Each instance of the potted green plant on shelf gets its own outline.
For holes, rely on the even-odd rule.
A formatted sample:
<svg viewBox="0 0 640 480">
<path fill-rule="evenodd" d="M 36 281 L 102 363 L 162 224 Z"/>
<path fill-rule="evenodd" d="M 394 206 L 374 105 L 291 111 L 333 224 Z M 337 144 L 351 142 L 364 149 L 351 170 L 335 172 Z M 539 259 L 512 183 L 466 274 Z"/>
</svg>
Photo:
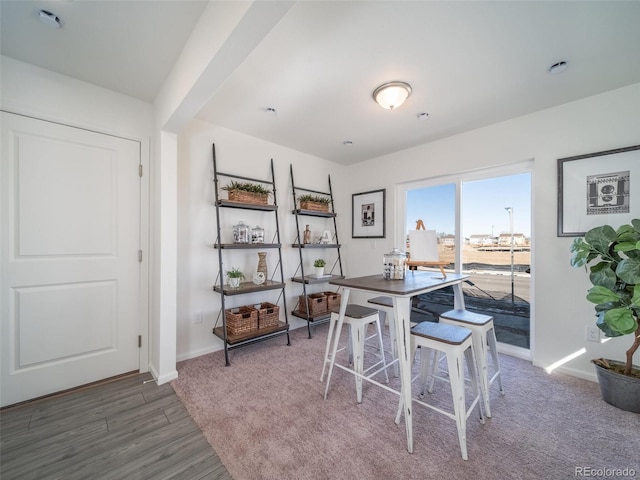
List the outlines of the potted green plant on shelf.
<svg viewBox="0 0 640 480">
<path fill-rule="evenodd" d="M 633 339 L 630 348 L 625 353 L 625 363 L 607 359 L 594 359 L 602 395 L 604 400 L 622 409 L 640 413 L 640 367 L 633 365 L 633 357 L 640 345 L 640 219 L 633 219 L 630 224 L 621 225 L 617 230 L 608 225 L 599 226 L 587 231 L 584 238 L 576 238 L 571 245 L 571 266 L 588 268 L 590 281 L 593 285 L 588 291 L 586 298 L 595 305 L 597 327 L 608 337 L 632 335 Z"/>
<path fill-rule="evenodd" d="M 325 196 L 308 194 L 305 194 L 298 197 L 298 201 L 300 206 L 300 209 L 304 210 L 308 210 L 325 212 L 329 212 L 329 204 L 331 203 L 331 199 Z"/>
<path fill-rule="evenodd" d="M 240 284 L 241 280 L 245 278 L 244 274 L 239 269 L 234 267 L 230 270 L 226 272 L 227 277 L 228 279 L 228 283 L 231 288 L 238 288 Z"/>
<path fill-rule="evenodd" d="M 324 274 L 324 269 L 326 265 L 326 263 L 324 259 L 316 259 L 313 264 L 315 268 L 315 273 L 317 277 L 322 277 Z"/>
<path fill-rule="evenodd" d="M 220 188 L 228 192 L 228 200 L 231 201 L 243 203 L 260 204 L 268 204 L 268 197 L 271 192 L 272 191 L 260 184 L 249 182 L 240 182 L 234 180 L 229 184 Z"/>
</svg>

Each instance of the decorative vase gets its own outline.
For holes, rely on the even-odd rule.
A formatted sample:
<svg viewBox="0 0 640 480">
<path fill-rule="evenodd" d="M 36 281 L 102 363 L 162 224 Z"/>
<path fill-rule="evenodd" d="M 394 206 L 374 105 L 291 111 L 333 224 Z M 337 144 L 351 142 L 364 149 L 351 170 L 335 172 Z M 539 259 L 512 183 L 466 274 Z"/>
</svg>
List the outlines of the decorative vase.
<svg viewBox="0 0 640 480">
<path fill-rule="evenodd" d="M 259 258 L 258 262 L 257 271 L 257 272 L 261 272 L 266 280 L 268 277 L 268 269 L 266 260 L 267 252 L 258 252 L 257 254 Z"/>
<path fill-rule="evenodd" d="M 231 288 L 238 288 L 240 284 L 240 278 L 235 277 L 233 278 L 228 278 L 228 283 Z"/>
<path fill-rule="evenodd" d="M 309 228 L 309 225 L 306 225 L 306 229 L 304 230 L 303 239 L 303 243 L 306 244 L 310 244 L 311 240 L 311 232 Z"/>
<path fill-rule="evenodd" d="M 325 275 L 324 274 L 325 267 L 313 267 L 315 268 L 315 272 L 317 277 L 321 277 Z"/>
</svg>

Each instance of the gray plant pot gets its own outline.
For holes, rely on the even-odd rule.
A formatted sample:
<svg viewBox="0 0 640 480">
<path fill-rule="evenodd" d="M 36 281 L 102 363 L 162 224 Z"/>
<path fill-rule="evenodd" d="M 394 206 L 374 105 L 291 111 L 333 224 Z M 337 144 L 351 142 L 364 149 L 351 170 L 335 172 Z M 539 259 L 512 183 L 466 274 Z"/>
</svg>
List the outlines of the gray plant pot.
<svg viewBox="0 0 640 480">
<path fill-rule="evenodd" d="M 616 407 L 629 412 L 640 413 L 640 379 L 623 375 L 594 364 L 596 368 L 597 377 L 599 382 L 602 397 L 604 401 Z M 611 360 L 606 360 L 611 364 L 621 365 L 623 363 Z"/>
</svg>

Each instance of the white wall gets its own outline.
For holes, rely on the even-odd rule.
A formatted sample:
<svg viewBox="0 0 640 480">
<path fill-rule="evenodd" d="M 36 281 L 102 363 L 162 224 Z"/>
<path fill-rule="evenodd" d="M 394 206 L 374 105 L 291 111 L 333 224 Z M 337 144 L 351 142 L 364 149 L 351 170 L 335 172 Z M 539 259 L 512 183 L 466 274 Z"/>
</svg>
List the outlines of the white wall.
<svg viewBox="0 0 640 480">
<path fill-rule="evenodd" d="M 218 271 L 218 251 L 212 247 L 216 238 L 216 216 L 214 204 L 212 146 L 215 142 L 218 171 L 261 179 L 270 179 L 270 159 L 274 160 L 279 218 L 285 280 L 292 277 L 299 262 L 298 251 L 291 246 L 296 236 L 289 165 L 293 165 L 296 185 L 321 191 L 328 191 L 328 174 L 333 182 L 344 174 L 346 167 L 194 119 L 178 137 L 178 187 L 177 358 L 181 360 L 224 348 L 222 341 L 212 333 L 220 308 L 220 296 L 212 290 Z M 265 228 L 265 236 L 269 239 L 274 235 L 273 214 L 222 208 L 222 222 L 223 242 L 229 243 L 233 224 L 242 219 L 252 226 L 258 224 Z M 225 251 L 226 267 L 237 266 L 247 275 L 255 271 L 258 258 L 254 251 Z M 286 296 L 288 311 L 292 310 L 303 286 L 287 281 Z M 242 295 L 239 305 L 268 301 L 274 302 L 279 291 L 273 299 L 265 300 L 265 294 Z M 277 251 L 268 249 L 267 262 L 271 273 L 276 267 Z M 289 316 L 291 328 L 306 326 L 306 321 Z M 203 319 L 201 324 L 194 323 L 194 314 L 201 311 Z M 336 207 L 340 216 L 349 211 L 341 203 Z M 346 196 L 343 191 L 336 194 L 343 202 Z M 221 186 L 227 184 L 229 179 L 221 179 Z M 339 231 L 343 242 L 348 238 Z M 228 299 L 230 306 L 235 299 Z M 333 184 L 334 194 L 338 191 Z"/>
</svg>

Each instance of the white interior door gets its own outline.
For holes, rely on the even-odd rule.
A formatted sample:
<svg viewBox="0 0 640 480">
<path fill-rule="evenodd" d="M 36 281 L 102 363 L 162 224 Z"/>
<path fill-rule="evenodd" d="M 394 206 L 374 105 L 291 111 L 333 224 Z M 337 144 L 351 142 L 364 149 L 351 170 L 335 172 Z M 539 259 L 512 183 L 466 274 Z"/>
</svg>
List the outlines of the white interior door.
<svg viewBox="0 0 640 480">
<path fill-rule="evenodd" d="M 140 240 L 140 146 L 138 142 L 12 114 L 2 112 L 1 209 L 2 220 L 0 293 L 1 323 L 1 406 L 8 405 L 127 372 L 139 369 L 138 338 L 140 331 L 140 265 L 138 259 Z"/>
</svg>

